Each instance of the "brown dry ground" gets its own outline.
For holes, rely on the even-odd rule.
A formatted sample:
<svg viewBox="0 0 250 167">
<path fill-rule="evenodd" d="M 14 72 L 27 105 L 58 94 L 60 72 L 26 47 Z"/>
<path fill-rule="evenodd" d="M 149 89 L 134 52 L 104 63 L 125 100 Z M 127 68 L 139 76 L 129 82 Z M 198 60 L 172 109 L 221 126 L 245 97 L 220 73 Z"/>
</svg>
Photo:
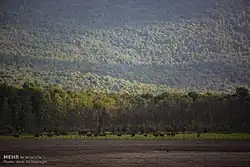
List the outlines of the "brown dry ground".
<svg viewBox="0 0 250 167">
<path fill-rule="evenodd" d="M 4 141 L 0 141 L 0 150 L 1 160 L 3 163 L 3 155 L 8 154 L 15 154 L 27 156 L 45 156 L 47 163 L 43 164 L 11 164 L 13 165 L 2 164 L 5 166 L 38 166 L 73 167 L 130 167 L 147 167 L 151 166 L 172 167 L 231 167 L 250 167 L 250 141 L 221 141 L 201 140 L 195 141 L 179 140 L 181 141 L 173 140 L 90 140 L 86 141 L 82 140 L 57 140 L 51 139 L 49 140 L 26 140 Z"/>
</svg>

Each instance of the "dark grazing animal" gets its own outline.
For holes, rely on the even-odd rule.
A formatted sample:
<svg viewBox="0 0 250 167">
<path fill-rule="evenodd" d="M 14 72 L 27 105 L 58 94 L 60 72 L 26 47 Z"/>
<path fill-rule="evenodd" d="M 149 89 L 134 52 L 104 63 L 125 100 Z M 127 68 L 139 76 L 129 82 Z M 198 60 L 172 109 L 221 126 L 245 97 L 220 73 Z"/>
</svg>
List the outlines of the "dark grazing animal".
<svg viewBox="0 0 250 167">
<path fill-rule="evenodd" d="M 176 134 L 175 133 L 171 133 L 171 136 L 175 136 Z"/>
<path fill-rule="evenodd" d="M 41 135 L 37 133 L 37 134 L 34 135 L 34 137 L 39 137 Z"/>
<path fill-rule="evenodd" d="M 167 136 L 171 136 L 171 133 L 167 133 Z"/>
<path fill-rule="evenodd" d="M 162 133 L 158 134 L 161 136 L 159 137 L 164 137 L 164 134 Z"/>
<path fill-rule="evenodd" d="M 102 136 L 106 137 L 107 134 L 105 133 L 101 133 L 97 136 Z"/>
<path fill-rule="evenodd" d="M 200 137 L 200 133 L 198 131 L 197 136 L 198 137 Z"/>
<path fill-rule="evenodd" d="M 158 137 L 160 135 L 157 133 L 153 133 L 154 138 L 155 137 Z"/>
<path fill-rule="evenodd" d="M 19 138 L 19 134 L 15 134 L 13 135 L 15 138 Z"/>
<path fill-rule="evenodd" d="M 78 131 L 78 134 L 81 135 L 87 135 L 89 133 L 87 131 L 81 130 L 83 131 Z"/>
<path fill-rule="evenodd" d="M 118 138 L 119 137 L 123 135 L 120 133 L 117 134 Z"/>
<path fill-rule="evenodd" d="M 54 135 L 52 133 L 48 133 L 47 135 L 48 137 L 52 137 Z"/>
<path fill-rule="evenodd" d="M 88 137 L 92 137 L 92 133 L 87 133 L 86 136 Z"/>
<path fill-rule="evenodd" d="M 68 132 L 64 131 L 62 132 L 59 133 L 59 134 L 64 136 L 68 135 Z"/>
<path fill-rule="evenodd" d="M 5 135 L 5 130 L 0 130 L 0 135 Z"/>
<path fill-rule="evenodd" d="M 135 133 L 133 133 L 132 132 L 131 137 L 135 137 Z"/>
<path fill-rule="evenodd" d="M 147 137 L 149 135 L 145 134 L 144 133 L 144 137 Z"/>
</svg>

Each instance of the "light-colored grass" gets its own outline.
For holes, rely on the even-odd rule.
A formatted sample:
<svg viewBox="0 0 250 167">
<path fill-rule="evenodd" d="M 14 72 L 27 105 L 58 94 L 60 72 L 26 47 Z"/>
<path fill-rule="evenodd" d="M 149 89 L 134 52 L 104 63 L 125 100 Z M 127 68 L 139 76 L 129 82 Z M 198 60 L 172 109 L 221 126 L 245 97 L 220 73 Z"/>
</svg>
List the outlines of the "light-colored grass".
<svg viewBox="0 0 250 167">
<path fill-rule="evenodd" d="M 177 134 L 174 136 L 169 136 L 159 137 L 155 137 L 151 134 L 148 134 L 147 138 L 143 135 L 137 133 L 135 137 L 131 137 L 131 135 L 123 135 L 119 137 L 116 135 L 109 134 L 105 137 L 103 136 L 93 137 L 89 137 L 77 135 L 69 134 L 71 135 L 59 136 L 54 136 L 50 137 L 44 136 L 37 137 L 37 138 L 32 135 L 20 135 L 19 139 L 12 136 L 0 136 L 0 140 L 14 140 L 33 139 L 43 140 L 56 139 L 68 139 L 97 140 L 250 140 L 250 134 L 242 133 L 223 134 L 215 133 L 206 133 L 200 134 L 200 137 L 197 137 L 197 134 L 193 133 L 194 134 Z"/>
</svg>

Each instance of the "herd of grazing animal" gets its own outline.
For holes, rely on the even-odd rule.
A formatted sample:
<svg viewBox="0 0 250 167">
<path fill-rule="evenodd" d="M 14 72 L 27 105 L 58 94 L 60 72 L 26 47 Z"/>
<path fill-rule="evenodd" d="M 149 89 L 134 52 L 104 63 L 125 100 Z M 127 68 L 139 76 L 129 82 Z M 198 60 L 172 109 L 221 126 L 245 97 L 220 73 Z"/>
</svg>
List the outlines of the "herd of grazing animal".
<svg viewBox="0 0 250 167">
<path fill-rule="evenodd" d="M 175 136 L 175 133 L 167 133 L 167 136 Z"/>
<path fill-rule="evenodd" d="M 112 133 L 112 134 L 118 136 L 116 137 L 120 137 L 124 135 L 130 135 L 132 139 L 133 138 L 138 134 L 139 135 L 143 135 L 144 137 L 148 137 L 148 134 L 146 133 L 144 134 L 132 132 L 133 133 L 120 133 L 122 132 L 114 133 L 116 132 Z M 95 133 L 89 132 L 85 133 L 79 132 L 79 135 L 82 135 L 88 137 L 94 137 L 105 136 L 105 138 L 107 134 L 103 132 L 104 133 Z M 163 134 L 165 133 L 159 133 L 155 132 L 154 134 L 153 132 L 153 136 L 156 137 L 163 137 L 166 136 L 164 135 L 173 137 L 177 134 L 175 133 L 169 133 Z"/>
<path fill-rule="evenodd" d="M 109 134 L 108 133 L 102 132 L 98 132 L 94 131 L 94 132 L 90 130 L 81 130 L 77 132 L 79 133 L 75 133 L 75 135 L 79 134 L 77 135 L 88 137 L 86 138 L 93 137 L 105 137 Z M 149 134 L 141 132 L 138 132 L 138 133 L 134 131 L 125 133 L 126 132 L 113 131 L 113 133 L 110 133 L 118 137 L 120 137 L 124 135 L 130 135 L 131 138 L 133 138 L 137 136 L 138 135 L 143 135 L 144 137 L 148 137 Z M 34 136 L 36 138 L 44 136 L 50 137 L 54 136 L 67 135 L 69 134 L 66 132 L 44 132 L 40 133 L 35 133 Z M 171 137 L 175 137 L 176 135 L 176 133 L 174 132 L 164 132 L 166 133 L 158 132 L 154 132 L 151 134 L 155 137 L 159 137 L 161 138 L 167 136 Z M 11 131 L 13 132 L 8 132 L 8 134 L 12 134 L 13 137 L 18 138 L 20 137 L 21 133 L 16 132 Z M 0 135 L 7 135 L 6 132 L 5 132 L 1 130 L 0 133 Z M 197 132 L 197 138 L 201 137 L 200 136 L 200 132 Z"/>
<path fill-rule="evenodd" d="M 92 137 L 97 137 L 101 136 L 106 137 L 107 135 L 107 133 L 103 132 L 100 133 L 87 131 L 80 131 L 77 133 L 81 136 Z M 131 138 L 133 138 L 137 135 L 143 135 L 144 137 L 148 137 L 148 134 L 146 133 L 142 133 L 138 132 L 140 133 L 132 132 L 128 133 L 116 132 L 115 131 L 110 134 L 117 136 L 118 137 L 120 137 L 124 135 L 130 135 Z M 154 132 L 153 135 L 155 137 L 163 137 L 166 136 L 164 135 L 173 137 L 177 134 L 172 132 L 170 133 L 166 133 Z"/>
<path fill-rule="evenodd" d="M 41 133 L 35 133 L 34 136 L 36 138 L 45 136 L 50 137 L 55 136 L 66 135 L 69 133 L 65 132 L 45 132 Z"/>
<path fill-rule="evenodd" d="M 106 137 L 107 135 L 108 134 L 103 132 L 101 133 L 96 133 L 79 131 L 78 133 L 80 136 L 93 137 Z M 50 132 L 48 133 L 37 133 L 33 136 L 37 138 L 38 137 L 44 136 L 51 137 L 55 135 L 58 136 L 61 134 Z M 155 137 L 164 137 L 165 135 L 164 133 L 160 133 L 154 132 L 153 135 Z M 166 136 L 170 136 L 174 137 L 175 135 L 175 133 L 166 133 Z M 116 133 L 117 138 L 118 137 L 120 137 L 124 134 L 120 133 Z M 136 133 L 130 133 L 130 134 L 132 138 L 136 136 Z M 13 135 L 15 138 L 19 138 L 19 134 L 15 134 Z M 148 134 L 144 133 L 146 134 L 143 134 L 144 137 L 148 137 Z M 198 133 L 197 137 L 201 136 Z M 125 133 L 124 135 L 126 135 Z"/>
</svg>

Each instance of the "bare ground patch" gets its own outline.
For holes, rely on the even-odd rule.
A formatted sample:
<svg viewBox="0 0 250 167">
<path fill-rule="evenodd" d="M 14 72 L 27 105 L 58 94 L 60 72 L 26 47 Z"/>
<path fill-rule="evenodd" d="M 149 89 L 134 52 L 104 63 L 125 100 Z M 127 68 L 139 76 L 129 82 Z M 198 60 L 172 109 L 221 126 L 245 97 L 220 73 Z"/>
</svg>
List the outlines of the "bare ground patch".
<svg viewBox="0 0 250 167">
<path fill-rule="evenodd" d="M 96 167 L 116 167 L 114 166 L 123 167 L 133 166 L 135 167 L 144 166 L 148 167 L 153 166 L 179 167 L 183 166 L 188 167 L 194 166 L 203 167 L 203 166 L 210 167 L 250 167 L 250 141 L 213 141 L 209 140 L 189 141 L 184 140 L 176 141 L 159 140 L 145 141 L 113 140 L 93 140 L 89 141 L 79 140 L 19 140 L 17 141 L 0 141 L 0 152 L 1 158 L 7 154 L 29 155 L 32 156 L 45 156 L 48 163 L 40 166 L 49 166 L 64 167 L 68 166 L 73 167 L 89 167 L 93 166 Z M 36 166 L 38 165 L 30 164 L 28 166 Z M 6 165 L 9 166 L 17 166 L 15 165 Z M 23 166 L 19 164 L 18 166 Z M 22 165 L 27 166 L 27 164 Z"/>
</svg>

